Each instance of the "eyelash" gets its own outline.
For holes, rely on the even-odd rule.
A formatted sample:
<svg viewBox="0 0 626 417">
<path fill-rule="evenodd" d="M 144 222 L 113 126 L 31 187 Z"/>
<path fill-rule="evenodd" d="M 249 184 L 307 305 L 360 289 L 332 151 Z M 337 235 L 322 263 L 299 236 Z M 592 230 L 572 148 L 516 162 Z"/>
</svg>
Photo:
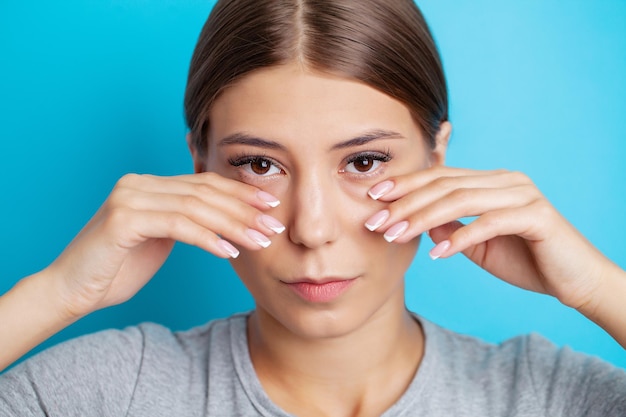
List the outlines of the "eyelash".
<svg viewBox="0 0 626 417">
<path fill-rule="evenodd" d="M 349 156 L 345 159 L 344 166 L 340 171 L 340 172 L 356 176 L 367 176 L 375 174 L 375 172 L 365 172 L 361 173 L 347 172 L 345 167 L 360 160 L 369 159 L 385 163 L 390 161 L 393 157 L 390 151 L 387 150 L 383 152 L 373 151 L 366 151 L 357 153 Z M 273 159 L 264 155 L 258 155 L 242 154 L 228 159 L 228 163 L 234 167 L 239 168 L 244 167 L 249 164 L 256 162 L 265 161 L 269 162 L 272 166 L 278 168 L 282 173 L 284 170 L 280 164 Z M 265 175 L 255 174 L 247 172 L 247 174 L 261 178 L 265 177 Z"/>
<path fill-rule="evenodd" d="M 387 151 L 383 152 L 376 152 L 366 151 L 368 152 L 363 152 L 351 155 L 346 159 L 346 165 L 351 164 L 362 159 L 373 159 L 374 161 L 387 162 L 391 161 L 391 152 Z"/>
<path fill-rule="evenodd" d="M 284 172 L 283 168 L 275 160 L 264 155 L 256 155 L 242 154 L 232 158 L 228 158 L 228 163 L 234 167 L 239 168 L 244 167 L 249 164 L 256 162 L 264 161 L 268 161 L 272 166 L 278 168 L 282 172 Z M 248 173 L 252 175 L 259 177 L 263 177 L 265 175 L 254 174 Z"/>
</svg>

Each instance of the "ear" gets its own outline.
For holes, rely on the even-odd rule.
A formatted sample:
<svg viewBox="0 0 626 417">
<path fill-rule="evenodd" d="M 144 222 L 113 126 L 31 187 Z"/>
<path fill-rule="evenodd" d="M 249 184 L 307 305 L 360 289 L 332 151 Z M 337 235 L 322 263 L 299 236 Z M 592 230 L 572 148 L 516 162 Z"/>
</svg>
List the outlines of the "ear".
<svg viewBox="0 0 626 417">
<path fill-rule="evenodd" d="M 452 130 L 452 126 L 449 121 L 445 121 L 440 124 L 439 130 L 435 137 L 435 148 L 432 150 L 430 160 L 431 158 L 431 166 L 439 165 L 443 165 L 445 162 L 445 158 Z"/>
<path fill-rule="evenodd" d="M 192 140 L 192 135 L 190 131 L 186 135 L 186 139 L 189 150 L 193 161 L 194 169 L 194 173 L 201 173 L 206 171 L 204 159 L 200 157 L 198 150 L 196 146 Z"/>
</svg>

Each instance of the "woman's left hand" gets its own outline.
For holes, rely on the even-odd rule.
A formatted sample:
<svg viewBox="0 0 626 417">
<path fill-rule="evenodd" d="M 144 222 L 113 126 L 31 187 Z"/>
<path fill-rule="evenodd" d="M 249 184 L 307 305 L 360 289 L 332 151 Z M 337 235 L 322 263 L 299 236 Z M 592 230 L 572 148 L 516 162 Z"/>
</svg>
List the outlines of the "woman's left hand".
<svg viewBox="0 0 626 417">
<path fill-rule="evenodd" d="M 558 213 L 527 176 L 518 172 L 499 171 L 479 171 L 439 166 L 403 176 L 391 178 L 373 187 L 369 193 L 372 198 L 389 203 L 387 208 L 371 217 L 366 224 L 368 228 L 384 234 L 387 240 L 401 243 L 406 242 L 427 231 L 437 245 L 431 251 L 431 257 L 447 257 L 460 252 L 484 269 L 503 280 L 522 288 L 552 295 L 568 306 L 580 309 L 595 303 L 607 276 L 615 276 L 616 266 L 604 256 Z M 477 216 L 473 222 L 465 225 L 456 219 Z"/>
</svg>

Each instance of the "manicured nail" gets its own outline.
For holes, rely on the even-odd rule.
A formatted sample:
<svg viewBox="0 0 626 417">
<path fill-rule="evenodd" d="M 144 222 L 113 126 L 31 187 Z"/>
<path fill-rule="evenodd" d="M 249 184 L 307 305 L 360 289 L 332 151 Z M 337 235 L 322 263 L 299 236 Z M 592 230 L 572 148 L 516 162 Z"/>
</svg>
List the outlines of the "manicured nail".
<svg viewBox="0 0 626 417">
<path fill-rule="evenodd" d="M 264 248 L 266 248 L 270 246 L 271 242 L 266 236 L 261 233 L 257 231 L 252 229 L 248 229 L 246 232 L 248 236 L 249 237 L 255 242 L 259 245 Z"/>
<path fill-rule="evenodd" d="M 384 235 L 385 240 L 391 243 L 392 242 L 399 237 L 407 230 L 409 225 L 408 221 L 405 221 L 398 223 L 393 226 L 386 231 Z"/>
<path fill-rule="evenodd" d="M 268 215 L 261 215 L 261 222 L 266 226 L 273 231 L 278 234 L 282 233 L 285 229 L 285 226 L 275 218 Z"/>
<path fill-rule="evenodd" d="M 217 241 L 217 245 L 229 256 L 232 258 L 236 258 L 239 256 L 239 252 L 233 245 L 226 241 L 222 239 L 221 239 Z"/>
<path fill-rule="evenodd" d="M 433 261 L 437 259 L 441 256 L 450 248 L 451 244 L 450 240 L 446 240 L 439 242 L 434 248 L 433 247 L 429 253 L 429 255 Z"/>
<path fill-rule="evenodd" d="M 364 226 L 371 231 L 373 231 L 380 227 L 385 221 L 389 218 L 390 214 L 389 210 L 382 210 L 377 213 L 367 220 Z"/>
<path fill-rule="evenodd" d="M 371 188 L 368 192 L 368 194 L 372 199 L 377 200 L 392 189 L 393 189 L 395 185 L 393 181 L 388 180 L 380 183 Z"/>
<path fill-rule="evenodd" d="M 280 202 L 277 198 L 270 194 L 262 190 L 257 192 L 257 194 L 258 198 L 265 202 L 267 205 L 273 208 L 279 206 Z"/>
</svg>

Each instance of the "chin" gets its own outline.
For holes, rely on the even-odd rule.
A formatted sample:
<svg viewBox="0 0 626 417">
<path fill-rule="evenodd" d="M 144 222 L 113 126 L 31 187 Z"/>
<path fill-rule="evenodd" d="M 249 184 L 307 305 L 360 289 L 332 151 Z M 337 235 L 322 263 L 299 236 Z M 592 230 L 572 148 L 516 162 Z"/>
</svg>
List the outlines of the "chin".
<svg viewBox="0 0 626 417">
<path fill-rule="evenodd" d="M 261 298 L 257 298 L 257 313 L 271 323 L 273 327 L 279 331 L 285 331 L 301 339 L 313 340 L 326 340 L 340 338 L 357 332 L 377 317 L 385 316 L 391 312 L 401 311 L 405 308 L 403 286 L 392 291 L 385 297 L 382 293 L 372 294 L 363 294 L 358 291 L 343 299 L 330 303 L 312 304 L 292 299 L 288 301 L 283 299 L 281 303 L 263 303 Z"/>
<path fill-rule="evenodd" d="M 281 315 L 272 317 L 291 333 L 301 338 L 316 340 L 339 338 L 346 335 L 350 334 L 363 325 L 367 318 L 353 309 L 349 312 L 347 308 L 340 309 L 327 309 L 307 309 L 303 311 L 298 311 L 291 314 L 279 314 Z"/>
</svg>

